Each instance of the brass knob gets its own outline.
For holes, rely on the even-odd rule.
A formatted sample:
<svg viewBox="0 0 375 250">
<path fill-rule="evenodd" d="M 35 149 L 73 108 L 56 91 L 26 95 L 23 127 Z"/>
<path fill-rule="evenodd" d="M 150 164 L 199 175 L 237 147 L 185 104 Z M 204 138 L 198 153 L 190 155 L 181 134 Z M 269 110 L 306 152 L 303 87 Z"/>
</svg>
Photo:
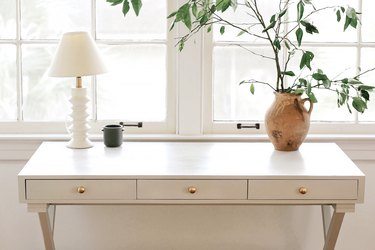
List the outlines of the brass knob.
<svg viewBox="0 0 375 250">
<path fill-rule="evenodd" d="M 299 193 L 302 194 L 306 194 L 307 192 L 307 188 L 305 187 L 300 187 L 299 189 Z"/>
<path fill-rule="evenodd" d="M 195 187 L 189 187 L 188 190 L 189 193 L 193 194 L 197 192 L 197 188 Z"/>
<path fill-rule="evenodd" d="M 81 186 L 77 188 L 77 192 L 81 194 L 83 194 L 85 191 L 85 187 Z"/>
</svg>

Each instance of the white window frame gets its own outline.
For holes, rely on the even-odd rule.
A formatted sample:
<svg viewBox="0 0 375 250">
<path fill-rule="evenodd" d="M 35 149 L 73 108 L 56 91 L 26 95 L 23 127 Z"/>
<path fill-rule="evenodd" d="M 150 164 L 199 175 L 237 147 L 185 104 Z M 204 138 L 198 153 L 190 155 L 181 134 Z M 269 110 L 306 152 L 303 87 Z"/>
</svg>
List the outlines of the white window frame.
<svg viewBox="0 0 375 250">
<path fill-rule="evenodd" d="M 179 24 L 172 32 L 168 30 L 167 57 L 167 66 L 168 70 L 167 77 L 168 82 L 167 107 L 167 123 L 146 123 L 143 129 L 127 128 L 126 133 L 149 134 L 162 134 L 158 138 L 167 138 L 166 134 L 180 136 L 180 138 L 195 138 L 190 136 L 197 136 L 202 139 L 212 138 L 216 134 L 244 134 L 256 137 L 265 135 L 264 125 L 260 130 L 248 129 L 237 130 L 235 122 L 227 122 L 223 123 L 213 122 L 212 76 L 212 58 L 213 44 L 212 33 L 199 33 L 186 43 L 183 51 L 179 52 L 175 45 L 176 37 L 180 37 L 185 34 L 186 28 Z M 0 134 L 45 134 L 43 135 L 66 134 L 65 122 L 25 122 L 20 120 L 16 122 L 0 122 Z M 375 136 L 375 123 L 363 123 L 359 124 L 339 122 L 340 123 L 311 124 L 310 134 L 343 135 L 351 134 L 358 135 L 370 135 Z M 102 126 L 120 121 L 110 120 L 112 121 L 89 122 L 92 127 L 90 134 L 101 134 Z M 168 13 L 175 11 L 177 7 L 185 3 L 185 0 L 167 0 Z M 20 70 L 17 69 L 18 92 L 22 88 Z M 17 21 L 17 38 L 16 43 L 20 43 L 20 23 Z M 21 57 L 20 45 L 17 44 L 17 68 Z M 17 0 L 17 16 L 20 12 L 20 0 Z M 91 0 L 93 8 L 91 13 L 95 13 L 95 0 Z M 368 44 L 362 43 L 361 46 L 368 46 L 375 47 L 374 44 Z M 19 98 L 18 105 L 22 107 L 22 102 Z M 168 20 L 168 27 L 172 21 Z M 19 110 L 18 117 L 22 115 Z M 146 135 L 145 138 L 153 138 Z M 11 42 L 2 40 L 6 43 Z M 97 41 L 100 43 L 105 41 Z"/>
<path fill-rule="evenodd" d="M 172 20 L 168 20 L 166 29 L 167 33 L 166 43 L 162 41 L 139 41 L 102 39 L 96 40 L 96 0 L 91 0 L 91 35 L 98 45 L 103 44 L 117 45 L 118 44 L 148 44 L 152 43 L 159 44 L 166 44 L 167 50 L 166 61 L 167 75 L 166 112 L 166 120 L 162 122 L 143 122 L 142 129 L 127 127 L 126 130 L 127 133 L 143 133 L 147 134 L 151 133 L 166 134 L 175 133 L 176 129 L 176 80 L 177 50 L 175 49 L 174 40 L 177 35 L 176 31 L 168 32 Z M 44 122 L 24 121 L 22 111 L 22 56 L 21 45 L 28 44 L 58 44 L 59 40 L 41 39 L 34 39 L 30 40 L 26 39 L 21 39 L 21 0 L 16 0 L 16 39 L 4 39 L 0 40 L 0 44 L 11 44 L 16 46 L 16 63 L 17 103 L 17 121 L 0 121 L 0 128 L 1 134 L 65 134 L 67 130 L 65 122 Z M 87 108 L 92 109 L 92 118 L 88 121 L 91 127 L 90 134 L 100 134 L 103 127 L 108 124 L 117 123 L 124 120 L 97 120 L 96 104 L 96 76 L 86 77 L 83 80 L 88 83 L 90 82 L 93 90 L 90 97 L 92 101 L 92 106 Z M 174 1 L 167 0 L 167 13 L 172 12 L 178 6 Z M 72 77 L 72 84 L 76 81 Z"/>
<path fill-rule="evenodd" d="M 204 53 L 202 57 L 203 63 L 202 81 L 203 81 L 203 110 L 203 134 L 249 134 L 253 135 L 266 133 L 263 121 L 244 121 L 222 122 L 215 122 L 213 118 L 213 50 L 215 45 L 212 32 L 209 33 L 205 32 L 202 44 Z M 351 122 L 312 122 L 310 126 L 309 134 L 339 134 L 337 135 L 354 134 L 362 135 L 371 134 L 375 134 L 375 122 L 358 122 L 358 113 L 354 111 L 355 115 L 355 121 Z M 356 63 L 358 66 L 361 59 L 361 49 L 366 47 L 375 48 L 375 44 L 362 42 L 361 28 L 357 28 L 358 42 L 340 44 L 338 43 L 325 43 L 325 46 L 349 46 L 356 47 L 357 53 Z M 252 129 L 237 129 L 237 123 L 251 124 L 260 123 L 260 130 Z M 362 0 L 359 0 L 358 12 L 362 12 Z M 304 43 L 308 46 L 316 46 L 321 44 L 315 43 Z"/>
</svg>

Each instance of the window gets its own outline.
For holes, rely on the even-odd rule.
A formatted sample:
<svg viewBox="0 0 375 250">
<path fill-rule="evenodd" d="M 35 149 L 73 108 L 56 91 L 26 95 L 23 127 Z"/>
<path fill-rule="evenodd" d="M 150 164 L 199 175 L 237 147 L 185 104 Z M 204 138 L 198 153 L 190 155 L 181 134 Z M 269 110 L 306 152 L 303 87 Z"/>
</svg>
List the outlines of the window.
<svg viewBox="0 0 375 250">
<path fill-rule="evenodd" d="M 267 86 L 256 85 L 255 95 L 251 95 L 247 85 L 238 86 L 240 81 L 251 78 L 272 82 L 275 74 L 272 63 L 254 54 L 270 53 L 268 44 L 258 40 L 250 40 L 227 27 L 224 35 L 220 35 L 219 26 L 214 25 L 213 32 L 198 34 L 186 44 L 181 54 L 175 46 L 176 38 L 185 34 L 183 25 L 169 32 L 166 16 L 177 8 L 181 1 L 171 0 L 144 0 L 140 15 L 136 18 L 132 11 L 124 18 L 121 12 L 121 6 L 112 6 L 104 0 L 1 0 L 0 7 L 0 132 L 5 133 L 66 133 L 66 122 L 70 109 L 70 88 L 74 86 L 74 79 L 47 77 L 47 71 L 62 33 L 73 30 L 81 29 L 90 31 L 106 60 L 111 72 L 103 75 L 83 78 L 84 85 L 88 88 L 90 95 L 89 109 L 92 133 L 98 133 L 105 124 L 121 121 L 143 121 L 145 126 L 141 130 L 129 128 L 127 132 L 152 133 L 202 134 L 221 133 L 261 133 L 265 131 L 235 129 L 237 122 L 251 123 L 263 121 L 265 111 L 273 100 L 273 93 Z M 358 73 L 358 66 L 365 70 L 375 66 L 375 32 L 372 28 L 375 22 L 367 10 L 375 8 L 372 0 L 331 0 L 332 5 L 352 5 L 361 13 L 362 25 L 357 31 L 352 29 L 338 35 L 336 31 L 342 29 L 342 24 L 336 24 L 335 15 L 328 11 L 315 18 L 314 22 L 321 32 L 319 36 L 305 36 L 306 48 L 315 52 L 315 65 L 323 65 L 329 75 Z M 375 100 L 369 101 L 369 109 L 363 114 L 349 114 L 345 108 L 337 109 L 333 95 L 321 94 L 313 111 L 310 133 L 374 133 L 375 111 Z M 277 7 L 274 0 L 262 0 L 262 7 L 271 16 Z M 374 84 L 375 71 L 361 78 L 368 84 Z M 239 17 L 240 5 L 235 17 L 237 23 L 243 23 L 246 15 Z M 314 0 L 315 5 L 325 5 L 325 0 Z M 332 27 L 326 25 L 328 18 Z M 293 65 L 298 68 L 296 60 Z"/>
<path fill-rule="evenodd" d="M 61 36 L 65 32 L 79 30 L 90 31 L 106 61 L 111 72 L 94 77 L 83 77 L 84 86 L 88 88 L 91 99 L 88 110 L 93 131 L 98 133 L 103 125 L 111 121 L 141 121 L 145 123 L 142 132 L 151 132 L 164 133 L 174 131 L 174 84 L 173 80 L 174 68 L 173 55 L 175 51 L 166 19 L 168 8 L 166 0 L 144 0 L 141 15 L 137 17 L 131 10 L 125 19 L 119 6 L 112 6 L 104 0 L 87 0 L 83 1 L 71 0 L 58 1 L 50 0 L 1 0 L 0 5 L 0 56 L 1 60 L 0 77 L 0 114 L 1 126 L 12 124 L 19 130 L 47 132 L 47 126 L 52 123 L 59 127 L 61 132 L 65 132 L 65 122 L 70 111 L 70 88 L 74 86 L 75 78 L 51 78 L 46 75 Z"/>
<path fill-rule="evenodd" d="M 242 80 L 255 79 L 270 83 L 275 82 L 275 72 L 272 60 L 259 56 L 259 54 L 272 56 L 269 46 L 264 40 L 244 35 L 238 36 L 238 31 L 225 26 L 225 32 L 222 36 L 218 30 L 224 24 L 215 24 L 213 30 L 215 32 L 205 34 L 206 38 L 205 47 L 211 51 L 206 63 L 205 82 L 212 82 L 211 86 L 206 88 L 205 100 L 207 116 L 205 129 L 207 133 L 236 132 L 235 122 L 262 122 L 267 108 L 273 100 L 272 90 L 266 85 L 255 85 L 255 95 L 250 94 L 249 85 L 238 85 Z M 318 27 L 320 34 L 312 36 L 307 33 L 304 37 L 304 49 L 312 51 L 315 55 L 313 69 L 315 65 L 324 65 L 325 73 L 332 77 L 337 76 L 343 77 L 359 74 L 359 67 L 364 71 L 375 66 L 375 34 L 372 28 L 375 22 L 369 10 L 375 7 L 375 3 L 371 0 L 347 1 L 329 1 L 332 6 L 350 5 L 363 14 L 362 19 L 363 26 L 357 30 L 349 29 L 342 33 L 336 32 L 343 29 L 343 23 L 336 23 L 336 16 L 331 8 L 312 18 L 312 22 Z M 336 94 L 325 90 L 320 90 L 316 95 L 319 101 L 314 107 L 311 131 L 320 133 L 331 132 L 335 133 L 342 132 L 351 133 L 361 127 L 361 132 L 368 132 L 373 133 L 375 118 L 375 104 L 373 100 L 369 104 L 369 108 L 363 115 L 353 111 L 351 115 L 345 107 L 338 109 L 336 102 Z M 225 12 L 225 17 L 240 25 L 247 24 L 249 19 L 244 6 L 239 3 L 235 17 L 232 10 Z M 264 20 L 269 20 L 272 15 L 278 11 L 278 1 L 268 0 L 263 0 L 258 2 L 262 13 L 266 13 Z M 371 72 L 361 78 L 366 84 L 375 85 L 375 73 Z M 325 0 L 313 0 L 314 4 L 317 8 L 327 5 Z M 299 63 L 296 56 L 295 61 L 291 61 L 292 68 L 298 68 Z M 289 29 L 287 21 L 284 27 L 286 33 Z M 283 59 L 286 60 L 286 52 Z M 247 129 L 246 133 L 252 132 Z M 337 123 L 343 125 L 338 127 Z"/>
</svg>

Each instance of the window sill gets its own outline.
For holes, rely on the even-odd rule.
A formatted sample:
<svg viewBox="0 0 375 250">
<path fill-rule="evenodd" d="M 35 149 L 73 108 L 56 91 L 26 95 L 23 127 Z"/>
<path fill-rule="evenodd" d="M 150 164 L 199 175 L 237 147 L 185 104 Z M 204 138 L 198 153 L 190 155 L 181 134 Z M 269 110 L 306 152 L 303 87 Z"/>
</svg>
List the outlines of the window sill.
<svg viewBox="0 0 375 250">
<path fill-rule="evenodd" d="M 267 135 L 263 134 L 254 135 L 254 134 L 245 135 L 225 134 L 197 135 L 187 135 L 165 134 L 124 134 L 124 141 L 228 141 L 251 142 L 265 142 L 269 141 Z M 362 134 L 358 135 L 354 134 L 312 134 L 307 136 L 306 141 L 309 142 L 319 142 L 317 141 L 328 142 L 353 141 L 375 141 L 375 134 Z M 68 134 L 0 134 L 0 141 L 65 141 L 69 139 Z M 95 134 L 89 136 L 92 141 L 102 141 L 102 134 Z"/>
</svg>

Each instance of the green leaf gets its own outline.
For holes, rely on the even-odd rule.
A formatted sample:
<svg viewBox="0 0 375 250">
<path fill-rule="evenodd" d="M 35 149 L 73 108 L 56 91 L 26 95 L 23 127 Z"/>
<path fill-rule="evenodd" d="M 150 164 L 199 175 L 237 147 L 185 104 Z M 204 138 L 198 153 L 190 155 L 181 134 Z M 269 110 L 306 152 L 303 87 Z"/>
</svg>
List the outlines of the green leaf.
<svg viewBox="0 0 375 250">
<path fill-rule="evenodd" d="M 351 17 L 350 19 L 347 15 L 346 18 L 344 26 L 344 31 L 348 28 L 351 22 Z"/>
<path fill-rule="evenodd" d="M 302 18 L 304 13 L 304 5 L 303 1 L 300 1 L 297 5 L 297 19 L 299 23 Z"/>
<path fill-rule="evenodd" d="M 231 4 L 231 0 L 220 0 L 217 2 L 216 9 L 218 11 L 219 11 L 223 12 L 227 10 L 229 6 L 230 8 Z"/>
<path fill-rule="evenodd" d="M 313 53 L 309 51 L 305 51 L 304 53 L 303 51 L 303 55 L 300 62 L 300 69 L 301 69 L 305 66 L 311 70 L 311 61 L 313 60 L 314 56 L 314 54 Z"/>
<path fill-rule="evenodd" d="M 276 38 L 273 43 L 273 44 L 279 51 L 281 48 L 280 42 L 278 38 Z"/>
<path fill-rule="evenodd" d="M 191 21 L 190 10 L 190 4 L 188 3 L 186 3 L 178 9 L 178 11 L 176 15 L 176 21 L 182 21 L 189 30 L 191 30 L 192 25 Z"/>
<path fill-rule="evenodd" d="M 169 31 L 172 31 L 176 23 L 176 21 L 173 21 L 169 29 Z"/>
<path fill-rule="evenodd" d="M 241 36 L 242 35 L 246 32 L 245 30 L 241 30 L 237 35 L 237 37 Z"/>
<path fill-rule="evenodd" d="M 362 82 L 356 79 L 348 79 L 348 83 L 352 85 L 356 85 L 363 84 Z"/>
<path fill-rule="evenodd" d="M 221 26 L 220 29 L 220 33 L 222 36 L 225 32 L 225 26 Z"/>
<path fill-rule="evenodd" d="M 307 85 L 306 93 L 309 94 L 310 94 L 312 90 L 311 83 L 312 82 L 308 82 Z"/>
<path fill-rule="evenodd" d="M 353 100 L 352 105 L 358 112 L 362 113 L 367 109 L 367 105 L 365 101 L 364 101 L 359 97 L 353 97 Z"/>
<path fill-rule="evenodd" d="M 311 34 L 315 33 L 319 33 L 318 29 L 313 25 L 310 23 L 306 21 L 301 21 L 300 23 L 304 26 L 307 33 Z"/>
<path fill-rule="evenodd" d="M 300 78 L 298 79 L 301 86 L 307 86 L 307 80 L 302 78 Z"/>
<path fill-rule="evenodd" d="M 174 12 L 173 12 L 167 16 L 167 19 L 174 17 L 177 13 L 177 11 L 176 11 Z"/>
<path fill-rule="evenodd" d="M 276 24 L 276 21 L 272 22 L 271 22 L 268 27 L 267 27 L 262 31 L 263 33 L 269 30 L 270 29 L 274 28 Z"/>
<path fill-rule="evenodd" d="M 302 39 L 303 35 L 303 30 L 300 28 L 299 27 L 296 31 L 296 39 L 297 37 L 298 46 L 301 46 Z"/>
<path fill-rule="evenodd" d="M 315 73 L 312 75 L 313 79 L 314 79 L 318 81 L 328 80 L 328 78 L 325 74 L 319 73 Z"/>
<path fill-rule="evenodd" d="M 357 22 L 358 24 L 357 19 L 358 18 L 352 18 L 350 23 L 350 27 L 351 26 L 354 28 L 358 27 L 357 26 Z"/>
<path fill-rule="evenodd" d="M 318 102 L 313 92 L 309 92 L 311 93 L 306 93 L 311 102 L 316 103 Z"/>
<path fill-rule="evenodd" d="M 306 91 L 302 88 L 298 88 L 298 89 L 293 90 L 293 93 L 299 95 L 297 94 L 302 94 Z"/>
<path fill-rule="evenodd" d="M 254 96 L 255 88 L 253 82 L 250 86 L 250 90 L 251 94 L 253 94 Z"/>
<path fill-rule="evenodd" d="M 198 12 L 196 3 L 194 1 L 194 4 L 192 6 L 192 13 L 195 18 L 197 18 L 197 12 Z"/>
<path fill-rule="evenodd" d="M 331 87 L 331 80 L 327 79 L 326 79 L 321 82 L 323 82 L 323 86 L 328 89 Z"/>
<path fill-rule="evenodd" d="M 337 10 L 336 12 L 337 22 L 340 22 L 341 18 L 341 14 L 340 10 Z"/>
<path fill-rule="evenodd" d="M 280 11 L 278 18 L 279 18 L 283 17 L 286 13 L 288 9 L 284 9 L 281 13 Z"/>
<path fill-rule="evenodd" d="M 343 14 L 345 12 L 345 8 L 344 7 L 340 7 L 340 8 Z"/>
<path fill-rule="evenodd" d="M 185 44 L 183 40 L 180 40 L 178 44 L 179 46 L 179 51 L 180 53 L 183 49 Z"/>
<path fill-rule="evenodd" d="M 141 7 L 142 7 L 142 1 L 140 0 L 131 0 L 132 6 L 134 11 L 137 17 L 139 15 Z"/>
<path fill-rule="evenodd" d="M 295 76 L 295 73 L 292 71 L 287 71 L 285 72 L 280 72 L 284 75 L 291 76 Z"/>
<path fill-rule="evenodd" d="M 374 86 L 362 85 L 358 87 L 358 90 L 362 91 L 363 90 L 367 90 L 371 91 L 375 89 L 375 87 Z"/>
<path fill-rule="evenodd" d="M 339 102 L 340 106 L 344 104 L 347 100 L 348 99 L 348 95 L 346 93 L 340 92 L 340 96 L 339 100 L 340 98 Z"/>
<path fill-rule="evenodd" d="M 290 50 L 291 48 L 288 41 L 284 40 L 284 44 L 287 49 Z"/>
<path fill-rule="evenodd" d="M 126 16 L 127 12 L 128 13 L 130 9 L 129 1 L 128 0 L 124 0 L 122 10 L 123 15 Z"/>
<path fill-rule="evenodd" d="M 212 30 L 212 25 L 209 25 L 207 29 L 207 33 L 210 33 Z"/>
<path fill-rule="evenodd" d="M 369 101 L 370 100 L 370 96 L 368 92 L 369 91 L 363 90 L 362 91 L 361 89 L 360 94 L 366 101 Z"/>
<path fill-rule="evenodd" d="M 111 6 L 114 6 L 122 3 L 124 0 L 107 0 L 107 2 L 111 3 Z"/>
<path fill-rule="evenodd" d="M 276 14 L 272 15 L 272 17 L 270 19 L 270 23 L 277 21 L 276 20 Z"/>
</svg>

